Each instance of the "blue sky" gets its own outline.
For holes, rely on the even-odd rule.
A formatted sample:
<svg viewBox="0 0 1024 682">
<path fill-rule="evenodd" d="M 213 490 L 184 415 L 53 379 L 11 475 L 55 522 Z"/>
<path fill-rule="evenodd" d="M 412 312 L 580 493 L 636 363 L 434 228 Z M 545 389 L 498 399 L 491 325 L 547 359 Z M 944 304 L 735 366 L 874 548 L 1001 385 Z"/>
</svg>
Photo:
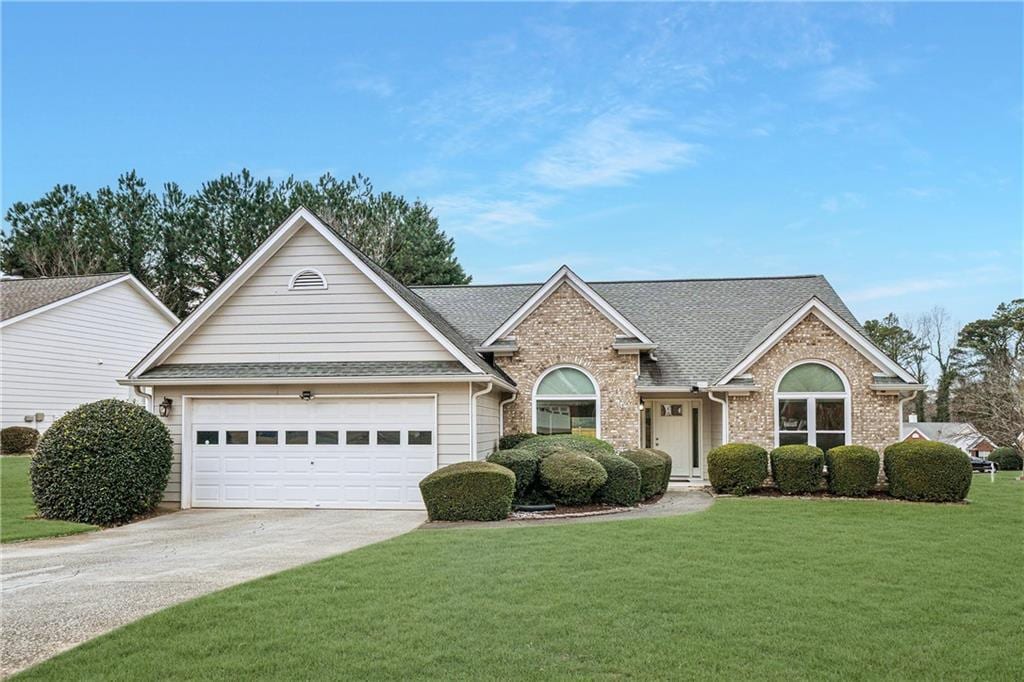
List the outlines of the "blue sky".
<svg viewBox="0 0 1024 682">
<path fill-rule="evenodd" d="M 825 273 L 862 320 L 887 313 L 919 313 L 939 303 L 964 322 L 989 314 L 998 302 L 1022 295 L 1022 6 L 1018 4 L 774 5 L 477 5 L 5 4 L 3 11 L 3 206 L 35 198 L 59 182 L 92 191 L 134 167 L 154 186 L 171 179 L 190 189 L 218 174 L 246 167 L 272 177 L 366 174 L 379 186 L 428 201 L 457 242 L 459 258 L 478 283 L 543 280 L 565 261 L 588 280 Z"/>
</svg>

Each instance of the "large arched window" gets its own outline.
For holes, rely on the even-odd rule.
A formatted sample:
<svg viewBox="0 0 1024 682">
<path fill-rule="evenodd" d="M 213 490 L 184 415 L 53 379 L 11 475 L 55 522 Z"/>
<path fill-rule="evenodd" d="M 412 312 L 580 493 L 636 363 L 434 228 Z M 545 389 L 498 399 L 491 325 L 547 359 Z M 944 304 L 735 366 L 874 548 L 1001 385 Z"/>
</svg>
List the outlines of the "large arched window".
<svg viewBox="0 0 1024 682">
<path fill-rule="evenodd" d="M 550 369 L 540 376 L 534 386 L 534 432 L 542 435 L 559 434 L 573 434 L 599 437 L 599 394 L 597 385 L 593 377 L 579 368 L 568 366 L 558 366 Z"/>
<path fill-rule="evenodd" d="M 850 396 L 848 383 L 837 368 L 819 361 L 810 361 L 797 364 L 783 373 L 776 388 L 776 445 L 809 444 L 825 450 L 850 442 Z"/>
</svg>

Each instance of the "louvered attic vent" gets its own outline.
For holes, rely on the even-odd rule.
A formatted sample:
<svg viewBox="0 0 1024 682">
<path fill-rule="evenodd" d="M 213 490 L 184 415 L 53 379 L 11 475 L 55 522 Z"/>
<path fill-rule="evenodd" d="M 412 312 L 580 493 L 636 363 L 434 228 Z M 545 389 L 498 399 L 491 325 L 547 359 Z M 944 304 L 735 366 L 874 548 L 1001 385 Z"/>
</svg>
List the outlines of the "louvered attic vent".
<svg viewBox="0 0 1024 682">
<path fill-rule="evenodd" d="M 302 269 L 294 274 L 290 281 L 289 290 L 324 290 L 328 288 L 326 280 L 321 272 L 314 269 Z"/>
</svg>

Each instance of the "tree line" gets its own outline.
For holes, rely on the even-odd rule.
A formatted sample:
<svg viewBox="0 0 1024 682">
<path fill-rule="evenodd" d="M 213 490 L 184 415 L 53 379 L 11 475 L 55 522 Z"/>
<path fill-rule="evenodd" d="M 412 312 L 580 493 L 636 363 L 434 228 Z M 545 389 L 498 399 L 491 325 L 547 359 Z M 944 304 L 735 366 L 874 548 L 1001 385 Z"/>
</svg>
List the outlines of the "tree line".
<svg viewBox="0 0 1024 682">
<path fill-rule="evenodd" d="M 300 205 L 311 209 L 404 284 L 463 284 L 471 281 L 454 255 L 454 241 L 442 231 L 430 207 L 418 200 L 411 202 L 391 192 L 376 192 L 370 180 L 360 174 L 344 181 L 325 173 L 316 182 L 290 177 L 281 182 L 256 178 L 247 169 L 205 182 L 191 194 L 173 182 L 165 183 L 158 194 L 133 170 L 120 176 L 115 187 L 104 187 L 92 193 L 79 191 L 74 185 L 58 185 L 37 200 L 12 204 L 4 216 L 10 231 L 0 238 L 0 270 L 7 274 L 29 277 L 75 275 L 125 271 L 136 276 L 179 316 L 185 316 L 236 269 L 280 223 Z"/>
<path fill-rule="evenodd" d="M 998 305 L 991 317 L 976 320 L 961 327 L 953 323 L 948 313 L 940 306 L 912 320 L 902 320 L 892 313 L 879 320 L 869 320 L 863 325 L 867 334 L 884 352 L 912 373 L 920 383 L 935 380 L 934 402 L 930 403 L 923 391 L 915 399 L 915 409 L 920 421 L 969 421 L 1000 445 L 1017 445 L 1017 439 L 1024 430 L 1024 299 L 1015 299 Z M 935 374 L 929 377 L 930 366 Z"/>
</svg>

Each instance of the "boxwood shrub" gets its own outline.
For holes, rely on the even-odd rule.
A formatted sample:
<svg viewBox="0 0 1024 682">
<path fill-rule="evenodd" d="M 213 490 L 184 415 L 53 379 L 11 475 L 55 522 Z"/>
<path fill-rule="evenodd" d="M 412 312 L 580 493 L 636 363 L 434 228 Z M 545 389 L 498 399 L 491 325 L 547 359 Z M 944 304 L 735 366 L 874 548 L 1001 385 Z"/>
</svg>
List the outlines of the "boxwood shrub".
<svg viewBox="0 0 1024 682">
<path fill-rule="evenodd" d="M 520 449 L 512 449 L 508 450 L 498 450 L 488 457 L 487 461 L 500 465 L 512 471 L 515 475 L 515 501 L 520 504 L 527 499 L 529 491 L 533 488 L 537 478 L 540 455 L 533 451 Z"/>
<path fill-rule="evenodd" d="M 641 449 L 637 450 L 629 450 L 619 453 L 622 457 L 634 463 L 639 469 L 641 477 L 641 499 L 645 500 L 665 492 L 671 468 L 671 458 L 666 461 L 667 455 L 661 452 L 649 449 Z"/>
<path fill-rule="evenodd" d="M 994 462 L 999 470 L 1021 470 L 1024 465 L 1024 459 L 1018 451 L 1012 447 L 1000 447 L 991 452 L 987 460 Z"/>
<path fill-rule="evenodd" d="M 11 426 L 0 430 L 0 454 L 8 455 L 21 454 L 29 454 L 33 452 L 39 440 L 39 433 L 33 428 L 21 426 Z"/>
<path fill-rule="evenodd" d="M 31 466 L 32 491 L 40 515 L 46 518 L 104 525 L 124 523 L 136 516 L 151 511 L 161 499 L 171 468 L 172 450 L 170 434 L 160 420 L 140 406 L 120 400 L 108 399 L 80 406 L 55 421 L 42 438 Z"/>
<path fill-rule="evenodd" d="M 641 500 L 641 473 L 639 467 L 631 461 L 619 455 L 602 452 L 598 452 L 589 455 L 603 467 L 607 475 L 607 480 L 596 492 L 594 496 L 595 501 L 624 506 L 634 506 Z"/>
<path fill-rule="evenodd" d="M 589 503 L 598 489 L 607 481 L 608 476 L 602 465 L 592 458 L 572 450 L 563 450 L 554 452 L 543 458 L 539 465 L 539 477 L 544 488 L 554 502 L 566 505 L 581 505 Z"/>
<path fill-rule="evenodd" d="M 889 494 L 900 499 L 939 502 L 964 500 L 971 484 L 972 472 L 969 457 L 956 447 L 945 443 L 934 441 L 908 441 L 892 444 L 884 450 L 883 466 L 889 486 Z"/>
<path fill-rule="evenodd" d="M 821 486 L 824 462 L 824 454 L 821 449 L 808 445 L 785 445 L 772 450 L 770 457 L 772 476 L 779 490 L 784 494 L 802 494 L 817 491 Z"/>
<path fill-rule="evenodd" d="M 860 497 L 865 496 L 873 489 L 877 482 L 880 464 L 879 453 L 871 448 L 854 445 L 832 447 L 825 454 L 829 492 L 836 495 Z"/>
<path fill-rule="evenodd" d="M 535 452 L 543 458 L 557 451 L 569 450 L 581 454 L 588 455 L 598 452 L 604 452 L 608 454 L 615 454 L 615 449 L 610 443 L 593 437 L 568 434 L 539 436 L 525 440 L 518 445 L 515 449 L 527 449 Z"/>
<path fill-rule="evenodd" d="M 670 455 L 666 452 L 658 449 L 648 448 L 647 450 L 662 461 L 663 465 L 663 476 L 659 493 L 663 494 L 667 491 L 670 480 L 672 468 L 672 460 Z"/>
<path fill-rule="evenodd" d="M 503 436 L 499 439 L 498 450 L 509 450 L 515 448 L 524 441 L 537 437 L 537 434 L 531 433 L 519 433 Z"/>
<path fill-rule="evenodd" d="M 459 521 L 463 520 L 492 521 L 505 519 L 511 511 L 515 487 L 515 474 L 504 466 L 484 461 L 468 461 L 445 466 L 433 472 L 423 479 L 419 485 L 427 510 L 429 519 L 433 521 Z"/>
<path fill-rule="evenodd" d="M 708 474 L 711 485 L 716 492 L 742 495 L 761 487 L 768 474 L 768 455 L 766 450 L 758 445 L 746 443 L 729 443 L 713 449 L 708 453 Z"/>
</svg>

